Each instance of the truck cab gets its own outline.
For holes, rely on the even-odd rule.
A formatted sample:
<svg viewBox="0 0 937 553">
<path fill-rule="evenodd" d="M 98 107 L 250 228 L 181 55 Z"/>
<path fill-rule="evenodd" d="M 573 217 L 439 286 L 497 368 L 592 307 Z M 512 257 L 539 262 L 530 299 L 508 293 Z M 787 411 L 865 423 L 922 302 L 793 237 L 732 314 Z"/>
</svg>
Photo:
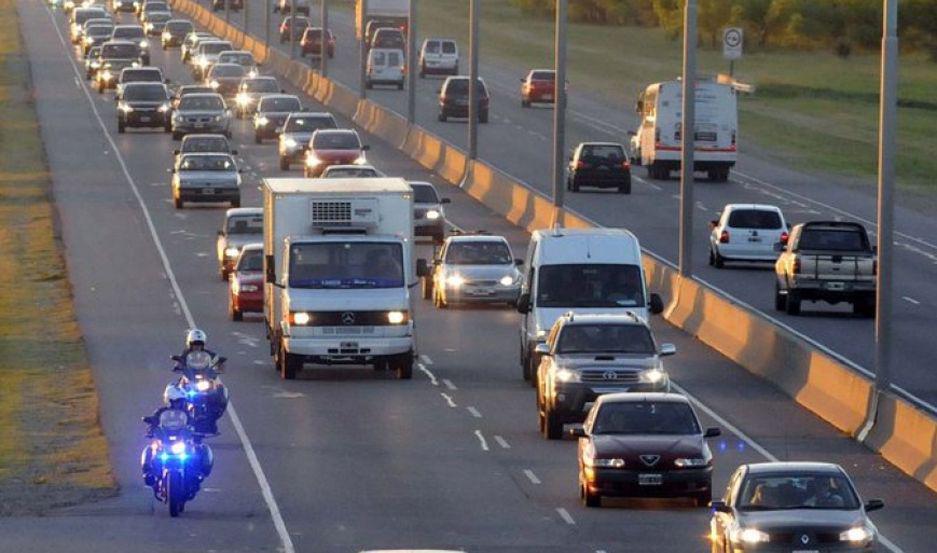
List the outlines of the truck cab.
<svg viewBox="0 0 937 553">
<path fill-rule="evenodd" d="M 413 256 L 413 193 L 402 178 L 371 178 L 367 179 L 265 179 L 264 184 L 264 227 L 265 315 L 270 346 L 282 378 L 293 379 L 306 363 L 324 365 L 373 365 L 375 369 L 392 369 L 400 379 L 411 379 L 415 347 L 410 290 L 416 284 Z"/>
</svg>

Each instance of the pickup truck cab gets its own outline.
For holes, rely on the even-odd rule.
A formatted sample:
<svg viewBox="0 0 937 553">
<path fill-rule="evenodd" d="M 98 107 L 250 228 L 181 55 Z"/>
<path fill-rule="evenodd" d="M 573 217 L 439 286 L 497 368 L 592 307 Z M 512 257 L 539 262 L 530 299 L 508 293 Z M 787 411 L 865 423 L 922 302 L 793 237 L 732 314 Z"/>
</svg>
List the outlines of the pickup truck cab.
<svg viewBox="0 0 937 553">
<path fill-rule="evenodd" d="M 803 300 L 824 301 L 834 305 L 843 302 L 853 303 L 853 313 L 865 316 L 873 316 L 875 311 L 877 262 L 875 250 L 864 227 L 858 223 L 829 221 L 806 222 L 795 226 L 775 265 L 776 279 L 775 308 L 791 315 L 799 315 Z"/>
</svg>

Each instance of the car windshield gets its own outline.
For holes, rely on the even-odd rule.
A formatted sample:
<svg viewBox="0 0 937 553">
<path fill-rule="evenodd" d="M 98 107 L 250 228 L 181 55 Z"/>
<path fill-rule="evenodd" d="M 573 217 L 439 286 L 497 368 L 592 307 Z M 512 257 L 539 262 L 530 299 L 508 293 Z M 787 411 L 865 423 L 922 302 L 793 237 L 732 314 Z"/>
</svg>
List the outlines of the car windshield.
<svg viewBox="0 0 937 553">
<path fill-rule="evenodd" d="M 312 143 L 313 148 L 325 150 L 347 150 L 360 149 L 360 143 L 358 139 L 357 134 L 349 132 L 329 132 L 325 133 L 319 132 L 314 135 Z"/>
<path fill-rule="evenodd" d="M 219 57 L 219 61 L 223 63 L 228 63 L 237 64 L 243 66 L 253 66 L 255 63 L 252 55 L 248 53 L 228 53 Z"/>
<path fill-rule="evenodd" d="M 601 324 L 569 324 L 564 326 L 559 338 L 556 350 L 560 353 L 612 353 L 635 354 L 655 354 L 655 347 L 649 329 L 641 325 Z"/>
<path fill-rule="evenodd" d="M 393 30 L 379 30 L 375 36 L 372 46 L 384 48 L 404 48 L 405 41 L 401 32 L 395 29 Z"/>
<path fill-rule="evenodd" d="M 375 169 L 367 167 L 336 167 L 335 166 L 327 168 L 321 178 L 376 178 L 381 176 Z"/>
<path fill-rule="evenodd" d="M 95 25 L 88 28 L 85 32 L 88 37 L 98 38 L 110 36 L 112 32 L 112 27 L 105 25 Z"/>
<path fill-rule="evenodd" d="M 289 286 L 300 288 L 330 288 L 347 289 L 398 288 L 404 286 L 404 271 L 402 245 L 395 243 L 365 242 L 335 242 L 333 243 L 295 244 L 290 246 Z"/>
<path fill-rule="evenodd" d="M 231 49 L 231 44 L 227 42 L 206 42 L 201 48 L 202 54 L 212 55 L 219 54 L 224 51 Z"/>
<path fill-rule="evenodd" d="M 743 229 L 779 229 L 783 226 L 780 216 L 776 211 L 759 209 L 735 209 L 731 211 L 728 220 L 728 225 L 730 228 Z"/>
<path fill-rule="evenodd" d="M 241 252 L 235 269 L 239 272 L 259 272 L 263 270 L 263 252 L 259 249 L 254 249 L 246 250 L 246 249 Z"/>
<path fill-rule="evenodd" d="M 165 101 L 169 98 L 163 85 L 133 85 L 127 87 L 123 94 L 124 100 L 149 101 Z"/>
<path fill-rule="evenodd" d="M 167 24 L 167 30 L 173 34 L 181 34 L 190 32 L 193 27 L 191 23 L 186 21 L 169 21 Z"/>
<path fill-rule="evenodd" d="M 750 474 L 741 485 L 737 501 L 737 508 L 742 511 L 769 510 L 815 509 L 828 510 L 856 510 L 860 508 L 859 500 L 847 479 L 840 474 L 822 473 L 798 473 L 794 474 Z"/>
<path fill-rule="evenodd" d="M 162 82 L 162 77 L 159 71 L 148 69 L 124 69 L 121 75 L 121 82 Z"/>
<path fill-rule="evenodd" d="M 214 156 L 212 155 L 199 155 L 195 156 L 185 156 L 180 165 L 180 170 L 185 171 L 235 171 L 235 165 L 233 161 L 229 156 L 223 155 Z"/>
<path fill-rule="evenodd" d="M 535 81 L 547 81 L 551 82 L 555 81 L 555 73 L 552 71 L 533 71 L 530 76 L 530 80 Z"/>
<path fill-rule="evenodd" d="M 265 92 L 274 93 L 279 92 L 280 88 L 277 79 L 267 78 L 269 79 L 253 79 L 244 82 L 244 90 L 247 92 Z"/>
<path fill-rule="evenodd" d="M 805 250 L 854 251 L 866 251 L 870 249 L 865 233 L 852 229 L 808 229 L 803 230 L 798 243 L 798 249 Z"/>
<path fill-rule="evenodd" d="M 160 11 L 152 13 L 147 16 L 147 22 L 154 23 L 164 22 L 168 21 L 172 17 L 170 13 Z"/>
<path fill-rule="evenodd" d="M 428 203 L 435 204 L 439 203 L 439 198 L 435 187 L 428 185 L 421 185 L 411 184 L 411 188 L 414 193 L 414 203 Z"/>
<path fill-rule="evenodd" d="M 186 96 L 193 94 L 199 94 L 214 93 L 214 89 L 210 87 L 206 86 L 193 86 L 185 86 L 180 88 L 178 94 L 180 99 Z"/>
<path fill-rule="evenodd" d="M 458 79 L 450 79 L 445 91 L 447 95 L 456 95 L 467 96 L 469 93 L 469 80 L 464 78 L 460 78 Z M 480 79 L 478 82 L 479 93 L 483 96 L 487 96 L 487 91 L 483 83 Z"/>
<path fill-rule="evenodd" d="M 509 264 L 513 262 L 509 248 L 505 243 L 498 241 L 456 241 L 449 244 L 444 263 L 454 265 L 498 265 Z"/>
<path fill-rule="evenodd" d="M 633 307 L 644 307 L 645 303 L 644 289 L 641 276 L 641 267 L 637 265 L 611 264 L 571 264 L 567 265 L 545 265 L 541 267 L 538 280 L 537 307 L 558 307 L 569 308 L 610 307 L 614 308 Z"/>
<path fill-rule="evenodd" d="M 335 122 L 331 117 L 321 116 L 300 116 L 296 117 L 290 117 L 287 122 L 285 130 L 288 132 L 313 132 L 318 129 L 326 129 L 335 128 Z"/>
<path fill-rule="evenodd" d="M 132 44 L 108 44 L 102 47 L 101 54 L 103 58 L 114 59 L 128 59 L 137 58 L 139 55 L 139 46 Z"/>
<path fill-rule="evenodd" d="M 179 110 L 188 111 L 220 111 L 224 109 L 224 105 L 222 99 L 218 97 L 211 97 L 187 95 L 181 99 L 178 108 Z"/>
<path fill-rule="evenodd" d="M 166 3 L 162 2 L 147 2 L 144 6 L 143 11 L 148 12 L 168 12 L 169 9 Z"/>
<path fill-rule="evenodd" d="M 310 28 L 305 29 L 304 36 L 304 40 L 310 41 L 314 44 L 319 44 L 321 41 L 322 33 L 322 29 L 318 27 L 314 28 Z M 331 36 L 331 32 L 329 32 L 329 36 Z"/>
<path fill-rule="evenodd" d="M 202 137 L 186 138 L 183 143 L 181 151 L 185 153 L 229 153 L 229 142 L 221 135 L 216 137 Z"/>
<path fill-rule="evenodd" d="M 234 215 L 229 218 L 226 225 L 226 233 L 230 235 L 258 235 L 263 233 L 263 219 L 262 215 L 256 215 Z"/>
<path fill-rule="evenodd" d="M 580 157 L 580 161 L 587 163 L 598 163 L 603 162 L 620 163 L 625 159 L 623 147 L 616 145 L 592 145 L 583 147 Z"/>
<path fill-rule="evenodd" d="M 663 435 L 691 435 L 700 433 L 700 427 L 695 415 L 689 405 L 681 402 L 625 401 L 623 402 L 607 402 L 602 404 L 595 418 L 592 428 L 592 434 Z"/>
<path fill-rule="evenodd" d="M 243 66 L 234 64 L 223 64 L 225 65 L 215 64 L 210 71 L 211 77 L 220 78 L 240 78 L 244 76 L 245 70 Z"/>
<path fill-rule="evenodd" d="M 284 112 L 301 111 L 301 105 L 298 98 L 290 97 L 279 97 L 275 98 L 262 98 L 259 110 L 262 112 Z"/>
<path fill-rule="evenodd" d="M 145 37 L 144 31 L 142 27 L 133 26 L 135 27 L 115 27 L 112 38 L 117 39 L 133 40 L 134 39 L 141 39 Z"/>
</svg>

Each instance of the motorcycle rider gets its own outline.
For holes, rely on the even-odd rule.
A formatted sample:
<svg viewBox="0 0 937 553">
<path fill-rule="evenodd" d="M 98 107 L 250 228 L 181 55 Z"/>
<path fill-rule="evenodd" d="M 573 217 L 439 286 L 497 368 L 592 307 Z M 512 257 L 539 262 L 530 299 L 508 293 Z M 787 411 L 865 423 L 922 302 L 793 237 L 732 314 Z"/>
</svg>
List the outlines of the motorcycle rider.
<svg viewBox="0 0 937 553">
<path fill-rule="evenodd" d="M 194 328 L 187 331 L 185 342 L 185 348 L 180 357 L 184 360 L 189 353 L 196 351 L 204 351 L 209 354 L 213 362 L 215 362 L 218 354 L 206 348 L 207 334 L 198 328 Z M 219 372 L 223 372 L 223 363 L 220 363 L 216 368 Z M 178 362 L 177 367 L 181 366 Z"/>
<path fill-rule="evenodd" d="M 223 358 L 219 359 L 218 355 L 205 347 L 207 340 L 207 334 L 200 329 L 194 328 L 187 331 L 185 342 L 185 348 L 176 364 L 174 370 L 179 371 L 185 367 L 187 356 L 194 352 L 205 352 L 211 358 L 211 364 L 217 372 L 224 372 Z M 219 382 L 215 388 L 215 392 L 208 396 L 208 403 L 211 416 L 208 421 L 198 421 L 198 429 L 208 434 L 217 434 L 217 419 L 224 414 L 228 401 L 228 393 L 225 387 Z M 187 378 L 184 376 L 179 379 L 177 386 L 184 389 L 189 383 Z"/>
<path fill-rule="evenodd" d="M 179 413 L 186 418 L 186 427 L 190 426 L 191 421 L 185 411 L 185 391 L 171 383 L 166 388 L 164 394 L 164 405 L 158 408 L 151 416 L 143 417 L 143 421 L 148 425 L 146 437 L 151 438 L 162 439 L 163 431 L 161 427 L 161 422 L 163 414 L 171 410 Z M 209 476 L 213 467 L 213 452 L 209 446 L 196 439 L 194 445 L 196 459 L 192 463 L 197 470 L 195 483 L 196 489 L 200 482 Z M 145 447 L 141 454 L 141 468 L 145 484 L 153 488 L 154 494 L 157 494 L 157 476 L 154 472 L 153 457 L 156 452 L 157 443 L 155 441 Z"/>
</svg>

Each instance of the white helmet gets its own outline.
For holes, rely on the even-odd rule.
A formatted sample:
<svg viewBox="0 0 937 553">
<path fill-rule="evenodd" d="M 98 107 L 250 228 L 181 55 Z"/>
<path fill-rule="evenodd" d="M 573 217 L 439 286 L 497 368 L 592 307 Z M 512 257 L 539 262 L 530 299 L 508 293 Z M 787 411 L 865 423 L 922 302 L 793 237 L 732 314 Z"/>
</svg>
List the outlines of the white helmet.
<svg viewBox="0 0 937 553">
<path fill-rule="evenodd" d="M 185 345 L 186 349 L 190 349 L 194 343 L 200 342 L 203 347 L 205 346 L 207 341 L 207 337 L 206 333 L 199 329 L 193 328 L 188 331 L 186 336 Z"/>
<path fill-rule="evenodd" d="M 169 383 L 164 390 L 163 398 L 164 404 L 172 407 L 174 402 L 185 400 L 186 396 L 185 391 L 176 384 L 174 383 Z"/>
</svg>

